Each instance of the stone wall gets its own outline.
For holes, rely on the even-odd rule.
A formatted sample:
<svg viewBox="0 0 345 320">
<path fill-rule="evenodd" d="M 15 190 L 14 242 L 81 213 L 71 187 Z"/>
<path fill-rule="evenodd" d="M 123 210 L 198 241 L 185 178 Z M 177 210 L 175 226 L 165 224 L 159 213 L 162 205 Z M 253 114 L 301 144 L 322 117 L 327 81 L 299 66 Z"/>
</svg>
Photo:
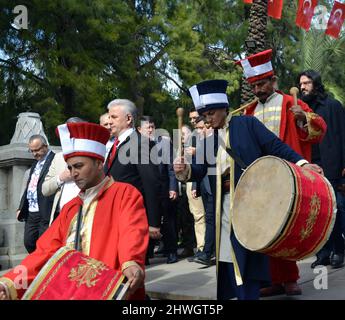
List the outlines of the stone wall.
<svg viewBox="0 0 345 320">
<path fill-rule="evenodd" d="M 16 221 L 16 213 L 25 184 L 27 180 L 28 170 L 31 166 L 34 160 L 31 153 L 28 152 L 28 141 L 31 135 L 38 134 L 45 136 L 39 114 L 35 113 L 23 113 L 19 114 L 15 132 L 9 145 L 0 146 L 0 261 L 1 269 L 6 269 L 17 265 L 27 254 L 23 244 L 23 239 L 24 223 Z M 50 148 L 57 152 L 62 148 L 56 147 Z"/>
</svg>

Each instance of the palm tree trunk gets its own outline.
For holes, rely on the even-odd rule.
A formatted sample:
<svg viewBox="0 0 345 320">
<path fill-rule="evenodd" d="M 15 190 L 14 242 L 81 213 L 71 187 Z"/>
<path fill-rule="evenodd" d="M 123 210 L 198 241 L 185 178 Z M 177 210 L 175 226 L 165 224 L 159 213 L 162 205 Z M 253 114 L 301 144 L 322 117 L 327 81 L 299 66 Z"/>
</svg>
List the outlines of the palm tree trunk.
<svg viewBox="0 0 345 320">
<path fill-rule="evenodd" d="M 249 28 L 248 32 L 247 41 L 255 41 L 255 47 L 247 47 L 246 54 L 247 52 L 247 56 L 263 51 L 267 48 L 267 0 L 253 0 L 250 11 L 249 22 Z M 247 81 L 244 78 L 242 83 L 241 100 L 241 104 L 247 103 L 255 98 L 251 88 Z"/>
</svg>

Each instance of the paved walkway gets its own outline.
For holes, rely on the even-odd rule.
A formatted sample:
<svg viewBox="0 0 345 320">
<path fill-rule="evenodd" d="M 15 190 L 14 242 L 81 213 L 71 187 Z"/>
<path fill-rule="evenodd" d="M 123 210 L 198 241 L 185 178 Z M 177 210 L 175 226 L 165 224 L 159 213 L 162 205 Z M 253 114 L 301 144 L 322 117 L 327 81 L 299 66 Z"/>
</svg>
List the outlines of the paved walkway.
<svg viewBox="0 0 345 320">
<path fill-rule="evenodd" d="M 152 299 L 173 300 L 216 300 L 216 266 L 207 267 L 193 262 L 188 262 L 186 258 L 174 264 L 166 264 L 166 258 L 158 258 L 150 259 L 151 265 L 146 267 L 146 288 L 147 292 Z M 263 298 L 263 300 L 345 300 L 345 268 L 335 269 L 327 267 L 327 275 L 322 282 L 320 279 L 321 273 L 326 271 L 326 269 L 322 269 L 314 270 L 309 267 L 314 258 L 309 259 L 298 262 L 300 273 L 299 283 L 304 293 L 300 296 L 287 297 L 283 295 L 267 298 Z M 327 289 L 316 289 L 314 284 L 319 285 L 322 283 Z M 0 276 L 7 271 L 1 270 Z"/>
<path fill-rule="evenodd" d="M 193 262 L 189 262 L 185 259 L 173 264 L 165 264 L 166 258 L 155 258 L 150 260 L 151 265 L 147 266 L 146 273 L 146 289 L 149 295 L 154 299 L 185 300 L 196 300 L 200 299 L 207 300 L 216 300 L 216 266 L 208 267 Z M 345 268 L 335 269 L 327 268 L 327 276 L 321 280 L 321 275 L 326 273 L 326 268 L 313 271 L 310 267 L 311 262 L 316 258 L 310 258 L 305 260 L 298 262 L 300 273 L 299 283 L 304 293 L 300 296 L 287 297 L 286 295 L 281 295 L 263 299 L 266 300 L 345 300 Z M 314 284 L 319 287 L 322 285 L 329 289 L 315 289 Z"/>
</svg>

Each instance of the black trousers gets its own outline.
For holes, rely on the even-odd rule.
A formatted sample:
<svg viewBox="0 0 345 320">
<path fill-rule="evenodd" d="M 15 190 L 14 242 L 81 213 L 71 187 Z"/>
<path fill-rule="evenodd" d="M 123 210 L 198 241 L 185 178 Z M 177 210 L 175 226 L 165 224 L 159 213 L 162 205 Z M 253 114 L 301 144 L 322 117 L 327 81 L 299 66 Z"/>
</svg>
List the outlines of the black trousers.
<svg viewBox="0 0 345 320">
<path fill-rule="evenodd" d="M 177 253 L 177 218 L 176 205 L 176 201 L 172 201 L 167 197 L 162 197 L 160 199 L 163 216 L 163 221 L 161 229 L 162 236 L 162 240 L 164 245 L 164 253 Z"/>
<path fill-rule="evenodd" d="M 213 196 L 207 192 L 203 186 L 203 184 L 202 183 L 200 187 L 201 191 L 201 195 L 205 210 L 205 222 L 206 226 L 205 235 L 205 242 L 203 252 L 210 258 L 215 251 L 215 214 L 214 209 Z"/>
<path fill-rule="evenodd" d="M 182 184 L 182 189 L 181 187 L 182 192 L 178 195 L 177 202 L 177 231 L 180 236 L 181 241 L 182 239 L 182 247 L 189 249 L 193 249 L 196 245 L 195 233 L 194 228 L 194 218 L 192 214 L 189 209 L 188 197 L 187 197 L 185 184 Z"/>
<path fill-rule="evenodd" d="M 237 286 L 234 272 L 233 263 L 219 262 L 218 270 L 217 285 L 217 300 L 228 300 L 233 298 L 237 298 L 239 300 L 259 300 L 260 294 L 260 288 L 261 282 L 257 280 L 244 280 L 243 285 Z"/>
<path fill-rule="evenodd" d="M 24 245 L 26 249 L 29 253 L 35 251 L 36 247 L 36 242 L 41 235 L 45 232 L 49 225 L 49 221 L 45 220 L 47 219 L 42 219 L 41 213 L 39 212 L 29 212 L 28 217 L 25 223 L 24 232 Z"/>
</svg>

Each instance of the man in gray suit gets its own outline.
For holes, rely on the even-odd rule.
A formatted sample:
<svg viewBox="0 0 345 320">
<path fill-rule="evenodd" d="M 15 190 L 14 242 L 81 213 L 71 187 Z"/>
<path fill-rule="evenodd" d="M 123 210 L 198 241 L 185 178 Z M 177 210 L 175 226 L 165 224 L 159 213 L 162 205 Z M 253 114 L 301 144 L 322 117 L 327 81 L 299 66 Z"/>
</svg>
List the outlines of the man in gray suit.
<svg viewBox="0 0 345 320">
<path fill-rule="evenodd" d="M 17 211 L 17 219 L 20 221 L 25 221 L 24 238 L 24 245 L 29 253 L 33 252 L 36 248 L 36 240 L 42 235 L 49 225 L 50 214 L 53 202 L 54 196 L 48 197 L 44 197 L 42 193 L 42 184 L 47 173 L 50 165 L 55 155 L 49 148 L 45 137 L 38 135 L 32 135 L 29 140 L 29 150 L 33 155 L 35 161 L 31 167 L 26 188 L 21 199 L 20 205 Z"/>
</svg>

